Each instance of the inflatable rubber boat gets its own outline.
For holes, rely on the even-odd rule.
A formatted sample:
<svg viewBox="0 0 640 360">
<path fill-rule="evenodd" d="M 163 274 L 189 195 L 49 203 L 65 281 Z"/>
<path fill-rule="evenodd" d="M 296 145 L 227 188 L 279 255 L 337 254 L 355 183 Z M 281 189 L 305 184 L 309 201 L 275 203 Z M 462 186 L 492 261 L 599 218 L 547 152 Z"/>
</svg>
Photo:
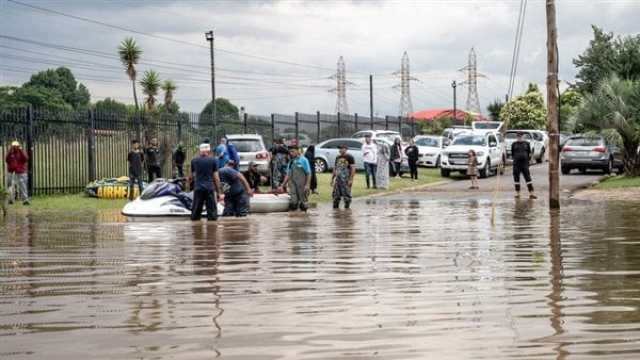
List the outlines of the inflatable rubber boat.
<svg viewBox="0 0 640 360">
<path fill-rule="evenodd" d="M 158 179 L 149 185 L 137 199 L 126 204 L 122 210 L 122 214 L 129 217 L 190 217 L 193 198 L 192 192 L 183 192 L 182 182 L 179 180 L 171 180 Z M 250 213 L 287 212 L 289 205 L 289 194 L 255 194 L 250 199 Z M 223 203 L 219 202 L 217 204 L 218 215 L 221 216 L 224 209 Z M 206 211 L 203 211 L 203 217 L 206 217 Z"/>
</svg>

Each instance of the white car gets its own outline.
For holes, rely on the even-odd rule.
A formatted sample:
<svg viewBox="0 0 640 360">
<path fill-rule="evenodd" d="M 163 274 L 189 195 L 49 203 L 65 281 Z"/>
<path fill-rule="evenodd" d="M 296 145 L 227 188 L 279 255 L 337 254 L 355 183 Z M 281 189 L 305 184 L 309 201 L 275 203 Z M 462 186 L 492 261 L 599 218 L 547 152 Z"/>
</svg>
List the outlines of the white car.
<svg viewBox="0 0 640 360">
<path fill-rule="evenodd" d="M 456 136 L 464 133 L 468 133 L 472 131 L 472 128 L 468 126 L 453 126 L 449 128 L 447 128 L 443 131 L 442 135 L 444 139 L 444 146 L 447 147 Z"/>
<path fill-rule="evenodd" d="M 546 147 L 545 146 L 544 137 L 541 132 L 534 130 L 509 130 L 505 132 L 505 137 L 506 153 L 508 158 L 512 157 L 511 156 L 511 147 L 513 143 L 517 140 L 517 133 L 522 132 L 524 140 L 529 142 L 532 153 L 532 157 L 537 163 L 541 163 L 544 159 L 545 152 Z M 535 140 L 537 139 L 541 141 Z"/>
<path fill-rule="evenodd" d="M 474 121 L 471 126 L 473 131 L 475 132 L 484 131 L 491 131 L 500 132 L 504 124 L 503 122 L 499 121 Z"/>
<path fill-rule="evenodd" d="M 271 155 L 267 150 L 261 135 L 253 134 L 235 134 L 231 135 L 226 135 L 227 141 L 235 146 L 238 152 L 240 158 L 239 171 L 247 171 L 249 162 L 253 162 L 258 166 L 258 170 L 261 175 L 269 177 L 271 175 L 270 166 Z"/>
<path fill-rule="evenodd" d="M 414 141 L 419 150 L 419 157 L 418 164 L 419 166 L 434 167 L 440 167 L 441 153 L 444 147 L 444 138 L 441 136 L 419 135 L 414 137 Z"/>
<path fill-rule="evenodd" d="M 497 132 L 487 132 L 477 133 L 467 133 L 458 135 L 447 148 L 442 151 L 441 160 L 441 176 L 445 177 L 449 177 L 452 172 L 459 172 L 465 175 L 468 167 L 468 154 L 469 150 L 474 150 L 478 160 L 479 177 L 488 177 L 492 173 L 503 172 L 504 159 L 502 147 Z"/>
<path fill-rule="evenodd" d="M 367 134 L 371 135 L 372 139 L 383 138 L 392 142 L 397 138 L 402 138 L 399 132 L 388 130 L 363 130 L 357 132 L 352 135 L 353 138 L 364 140 Z"/>
</svg>

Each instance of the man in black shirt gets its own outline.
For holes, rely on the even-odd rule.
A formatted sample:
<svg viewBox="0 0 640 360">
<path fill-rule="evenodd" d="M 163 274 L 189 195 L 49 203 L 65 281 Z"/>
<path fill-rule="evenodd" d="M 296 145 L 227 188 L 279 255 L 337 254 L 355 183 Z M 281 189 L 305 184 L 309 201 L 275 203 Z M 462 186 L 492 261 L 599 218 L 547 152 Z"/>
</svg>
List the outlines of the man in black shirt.
<svg viewBox="0 0 640 360">
<path fill-rule="evenodd" d="M 516 193 L 516 198 L 520 198 L 520 173 L 524 176 L 531 199 L 535 199 L 538 197 L 535 196 L 529 169 L 529 164 L 531 157 L 531 149 L 529 143 L 523 139 L 523 132 L 517 132 L 517 141 L 512 144 L 511 151 L 513 162 L 513 175 Z"/>
<path fill-rule="evenodd" d="M 140 144 L 138 140 L 132 140 L 132 150 L 128 154 L 127 160 L 129 164 L 129 183 L 128 194 L 129 200 L 133 200 L 134 196 L 134 184 L 137 182 L 139 189 L 139 193 L 141 194 L 143 190 L 142 172 L 142 168 L 144 161 L 144 154 L 140 148 Z"/>
<path fill-rule="evenodd" d="M 156 138 L 152 138 L 149 147 L 145 150 L 147 160 L 146 160 L 148 176 L 148 182 L 150 183 L 156 178 L 162 177 L 161 172 L 160 159 L 161 155 L 160 153 L 160 149 L 158 145 L 158 141 Z"/>
<path fill-rule="evenodd" d="M 207 216 L 207 220 L 217 220 L 218 216 L 214 188 L 217 190 L 218 194 L 222 194 L 216 158 L 210 156 L 211 149 L 209 144 L 200 144 L 200 154 L 191 161 L 191 170 L 194 184 L 193 203 L 191 216 L 191 220 L 196 221 L 201 219 L 203 204 L 206 204 Z"/>
<path fill-rule="evenodd" d="M 252 161 L 248 164 L 248 168 L 243 174 L 243 175 L 249 184 L 250 188 L 252 189 L 254 193 L 258 193 L 260 184 L 262 183 L 263 177 L 259 174 L 257 164 Z"/>
<path fill-rule="evenodd" d="M 410 145 L 405 149 L 405 153 L 407 156 L 411 175 L 411 179 L 418 180 L 418 168 L 417 163 L 419 159 L 419 150 L 415 143 L 413 139 L 410 140 Z"/>
<path fill-rule="evenodd" d="M 179 179 L 184 177 L 184 163 L 186 158 L 186 154 L 183 147 L 182 143 L 179 143 L 176 148 L 176 149 L 173 154 L 173 159 L 176 170 L 177 171 L 176 175 Z"/>
<path fill-rule="evenodd" d="M 345 209 L 349 208 L 352 197 L 351 194 L 351 190 L 356 170 L 355 167 L 355 161 L 352 155 L 348 154 L 346 145 L 342 145 L 339 150 L 339 154 L 336 158 L 331 184 L 333 187 L 333 208 L 335 209 L 339 208 L 340 201 L 343 200 Z"/>
</svg>

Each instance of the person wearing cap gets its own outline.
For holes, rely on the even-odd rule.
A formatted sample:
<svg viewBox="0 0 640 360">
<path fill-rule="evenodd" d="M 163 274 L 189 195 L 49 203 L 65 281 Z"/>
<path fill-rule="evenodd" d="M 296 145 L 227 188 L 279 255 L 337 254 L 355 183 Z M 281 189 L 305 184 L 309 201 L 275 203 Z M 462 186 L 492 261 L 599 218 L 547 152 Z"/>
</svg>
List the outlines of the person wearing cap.
<svg viewBox="0 0 640 360">
<path fill-rule="evenodd" d="M 248 168 L 243 174 L 253 192 L 256 193 L 260 192 L 259 187 L 262 182 L 267 179 L 259 174 L 257 164 L 252 161 L 248 163 Z"/>
<path fill-rule="evenodd" d="M 372 137 L 371 133 L 365 133 L 365 142 L 362 147 L 362 153 L 364 165 L 365 173 L 365 177 L 367 189 L 371 188 L 370 187 L 370 179 L 371 177 L 373 188 L 376 189 L 377 187 L 376 182 L 377 162 L 378 164 L 377 155 L 378 150 L 376 145 L 372 141 Z"/>
<path fill-rule="evenodd" d="M 210 155 L 211 148 L 209 144 L 202 143 L 199 147 L 199 155 L 191 160 L 191 169 L 194 187 L 193 196 L 193 203 L 191 216 L 191 220 L 196 221 L 201 219 L 203 206 L 206 205 L 207 215 L 207 220 L 217 220 L 218 215 L 216 203 L 215 190 L 218 194 L 222 194 L 217 164 L 218 160 Z"/>
<path fill-rule="evenodd" d="M 350 208 L 351 198 L 352 200 L 351 190 L 356 170 L 355 167 L 355 161 L 352 155 L 347 153 L 347 146 L 344 144 L 340 147 L 339 154 L 336 158 L 331 183 L 333 187 L 333 208 L 335 209 L 339 208 L 340 202 L 343 199 L 345 209 Z"/>
<path fill-rule="evenodd" d="M 219 174 L 222 190 L 224 193 L 224 210 L 222 216 L 226 216 L 245 217 L 249 212 L 249 197 L 253 196 L 253 192 L 249 184 L 242 173 L 241 173 L 235 169 L 235 160 L 229 160 L 225 166 L 219 170 Z"/>
<path fill-rule="evenodd" d="M 529 169 L 529 165 L 532 153 L 529 143 L 523 139 L 523 132 L 517 132 L 517 140 L 512 144 L 511 151 L 513 162 L 513 175 L 516 194 L 516 198 L 520 198 L 520 175 L 522 174 L 526 182 L 530 199 L 534 199 L 538 198 L 535 196 Z"/>
<path fill-rule="evenodd" d="M 17 197 L 14 189 L 16 188 L 25 206 L 30 204 L 27 187 L 28 181 L 27 165 L 29 159 L 27 153 L 22 148 L 18 141 L 13 141 L 5 158 L 5 161 L 7 165 L 7 188 L 10 192 L 9 197 L 9 203 L 12 204 Z"/>
<path fill-rule="evenodd" d="M 282 192 L 289 182 L 288 192 L 290 196 L 289 210 L 294 210 L 299 209 L 305 212 L 308 208 L 307 200 L 310 189 L 311 169 L 309 162 L 305 157 L 300 155 L 300 150 L 296 147 L 290 147 L 289 152 L 290 160 L 287 168 L 286 175 L 282 183 L 278 189 L 278 191 Z"/>
<path fill-rule="evenodd" d="M 129 179 L 128 194 L 129 200 L 133 200 L 134 196 L 134 186 L 137 182 L 139 189 L 139 193 L 142 194 L 143 188 L 142 171 L 143 173 L 144 153 L 140 148 L 140 144 L 138 140 L 132 140 L 132 150 L 128 154 L 127 159 L 129 166 Z"/>
</svg>

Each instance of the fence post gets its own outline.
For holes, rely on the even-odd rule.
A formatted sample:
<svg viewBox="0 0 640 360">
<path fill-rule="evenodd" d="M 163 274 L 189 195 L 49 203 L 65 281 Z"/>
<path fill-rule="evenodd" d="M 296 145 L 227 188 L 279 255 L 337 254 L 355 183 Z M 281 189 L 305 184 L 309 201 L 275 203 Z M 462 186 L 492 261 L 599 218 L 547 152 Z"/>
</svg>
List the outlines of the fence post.
<svg viewBox="0 0 640 360">
<path fill-rule="evenodd" d="M 272 113 L 271 116 L 271 134 L 272 142 L 275 142 L 276 138 L 275 137 L 275 114 Z"/>
<path fill-rule="evenodd" d="M 341 137 L 341 115 L 339 111 L 337 114 L 337 132 L 336 137 Z"/>
<path fill-rule="evenodd" d="M 321 130 L 320 119 L 320 111 L 317 111 L 316 113 L 317 131 L 316 144 L 320 143 L 320 134 Z"/>
<path fill-rule="evenodd" d="M 358 123 L 358 113 L 355 113 L 354 115 L 354 119 L 355 123 L 354 124 L 355 128 L 355 132 L 357 132 L 359 130 Z"/>
<path fill-rule="evenodd" d="M 294 115 L 295 125 L 295 135 L 296 143 L 299 143 L 299 113 L 297 112 L 296 111 Z"/>
<path fill-rule="evenodd" d="M 95 181 L 97 176 L 97 171 L 95 153 L 96 142 L 95 135 L 95 110 L 91 108 L 88 112 L 88 123 L 89 127 L 87 133 L 87 151 L 88 169 L 88 173 L 89 181 Z"/>
<path fill-rule="evenodd" d="M 389 128 L 389 116 L 387 115 L 385 115 L 385 130 L 388 130 Z"/>
<path fill-rule="evenodd" d="M 247 132 L 247 126 L 248 114 L 245 112 L 243 115 L 243 133 L 246 134 Z"/>
<path fill-rule="evenodd" d="M 26 135 L 26 143 L 27 155 L 29 159 L 28 164 L 28 195 L 33 196 L 33 188 L 34 180 L 33 182 L 34 170 L 33 166 L 34 162 L 33 151 L 34 153 L 33 132 L 33 123 L 34 119 L 33 108 L 30 104 L 27 111 L 26 127 L 25 131 Z"/>
<path fill-rule="evenodd" d="M 411 124 L 411 136 L 414 137 L 416 136 L 415 122 L 415 118 L 413 117 L 410 118 Z"/>
</svg>

